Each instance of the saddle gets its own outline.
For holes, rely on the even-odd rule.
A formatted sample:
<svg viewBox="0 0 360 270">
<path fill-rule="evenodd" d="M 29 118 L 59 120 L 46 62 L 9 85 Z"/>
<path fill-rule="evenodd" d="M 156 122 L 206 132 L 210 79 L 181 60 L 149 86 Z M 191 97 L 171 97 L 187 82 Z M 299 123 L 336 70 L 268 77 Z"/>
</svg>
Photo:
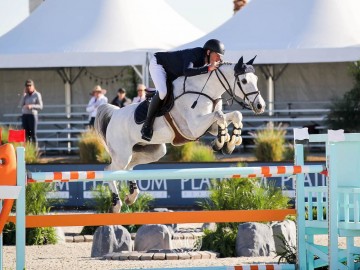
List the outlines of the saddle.
<svg viewBox="0 0 360 270">
<path fill-rule="evenodd" d="M 136 124 L 142 124 L 144 123 L 146 118 L 149 105 L 151 101 L 151 98 L 156 94 L 157 90 L 154 90 L 154 91 L 146 89 L 146 99 L 138 105 L 138 106 L 135 110 L 134 117 Z M 160 108 L 156 114 L 156 117 L 164 116 L 166 113 L 170 112 L 174 105 L 174 97 L 172 89 L 170 90 L 166 96 Z"/>
</svg>

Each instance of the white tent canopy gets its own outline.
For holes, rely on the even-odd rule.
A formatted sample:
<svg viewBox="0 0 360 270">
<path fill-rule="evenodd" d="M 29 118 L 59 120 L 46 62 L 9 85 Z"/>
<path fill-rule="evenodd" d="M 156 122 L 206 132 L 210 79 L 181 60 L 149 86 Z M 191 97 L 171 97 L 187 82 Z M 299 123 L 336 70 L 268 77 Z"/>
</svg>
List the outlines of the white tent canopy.
<svg viewBox="0 0 360 270">
<path fill-rule="evenodd" d="M 237 61 L 242 54 L 246 60 L 257 54 L 256 64 L 307 63 L 340 62 L 344 62 L 360 60 L 360 17 L 358 13 L 360 9 L 360 0 L 304 0 L 300 1 L 284 0 L 252 0 L 239 12 L 235 16 L 213 31 L 199 39 L 180 47 L 185 48 L 197 46 L 212 38 L 217 38 L 225 43 L 226 51 L 226 60 Z"/>
<path fill-rule="evenodd" d="M 15 28 L 0 38 L 0 68 L 32 68 L 55 67 L 106 66 L 144 65 L 147 52 L 170 49 L 200 37 L 204 33 L 187 21 L 162 0 L 90 0 L 47 0 L 42 4 L 25 20 Z"/>
</svg>

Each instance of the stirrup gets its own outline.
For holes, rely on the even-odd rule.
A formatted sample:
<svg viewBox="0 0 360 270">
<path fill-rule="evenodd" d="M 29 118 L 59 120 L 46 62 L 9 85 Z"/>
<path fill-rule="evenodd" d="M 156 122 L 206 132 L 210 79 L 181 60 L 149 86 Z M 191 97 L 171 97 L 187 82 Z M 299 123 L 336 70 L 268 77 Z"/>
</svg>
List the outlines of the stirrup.
<svg viewBox="0 0 360 270">
<path fill-rule="evenodd" d="M 124 200 L 127 205 L 132 205 L 136 201 L 139 194 L 140 193 L 136 182 L 135 180 L 131 180 L 133 181 L 129 181 L 129 193 L 131 194 L 126 195 Z"/>
</svg>

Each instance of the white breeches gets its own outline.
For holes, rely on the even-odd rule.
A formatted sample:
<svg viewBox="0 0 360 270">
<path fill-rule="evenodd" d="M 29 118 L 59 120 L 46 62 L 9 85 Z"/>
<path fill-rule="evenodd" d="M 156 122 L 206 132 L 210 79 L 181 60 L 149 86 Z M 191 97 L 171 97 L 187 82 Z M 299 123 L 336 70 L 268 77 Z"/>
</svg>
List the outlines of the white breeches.
<svg viewBox="0 0 360 270">
<path fill-rule="evenodd" d="M 150 74 L 156 89 L 159 93 L 159 96 L 162 101 L 165 97 L 167 93 L 166 78 L 167 76 L 165 71 L 162 65 L 157 64 L 157 62 L 156 57 L 153 57 L 150 61 L 149 68 Z"/>
</svg>

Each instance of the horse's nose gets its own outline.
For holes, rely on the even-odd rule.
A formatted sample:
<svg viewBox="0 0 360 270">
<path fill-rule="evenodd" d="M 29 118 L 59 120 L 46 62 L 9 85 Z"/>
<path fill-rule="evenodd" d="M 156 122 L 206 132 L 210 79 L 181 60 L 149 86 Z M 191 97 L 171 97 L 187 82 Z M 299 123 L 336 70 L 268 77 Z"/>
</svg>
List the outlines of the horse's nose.
<svg viewBox="0 0 360 270">
<path fill-rule="evenodd" d="M 259 102 L 257 105 L 257 109 L 260 110 L 262 109 L 262 106 Z"/>
</svg>

